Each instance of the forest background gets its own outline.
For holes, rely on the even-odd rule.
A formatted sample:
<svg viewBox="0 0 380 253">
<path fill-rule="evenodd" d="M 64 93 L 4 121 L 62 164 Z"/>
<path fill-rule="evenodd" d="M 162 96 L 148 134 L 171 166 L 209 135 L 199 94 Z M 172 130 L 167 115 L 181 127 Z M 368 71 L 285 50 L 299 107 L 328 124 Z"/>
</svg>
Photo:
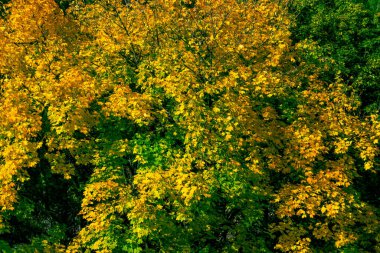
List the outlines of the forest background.
<svg viewBox="0 0 380 253">
<path fill-rule="evenodd" d="M 375 0 L 92 0 L 0 0 L 0 252 L 380 252 L 379 191 L 380 89 L 380 2 Z"/>
</svg>

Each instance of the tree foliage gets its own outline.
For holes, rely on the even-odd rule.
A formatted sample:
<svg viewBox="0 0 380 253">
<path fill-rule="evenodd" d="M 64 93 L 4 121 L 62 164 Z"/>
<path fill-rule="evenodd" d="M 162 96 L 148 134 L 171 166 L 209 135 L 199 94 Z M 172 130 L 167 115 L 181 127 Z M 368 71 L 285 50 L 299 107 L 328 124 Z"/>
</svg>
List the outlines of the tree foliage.
<svg viewBox="0 0 380 253">
<path fill-rule="evenodd" d="M 376 93 L 368 94 L 376 85 L 378 23 L 370 19 L 378 9 L 350 1 L 315 1 L 159 0 L 137 1 L 96 0 L 92 1 L 14 0 L 4 5 L 4 18 L 0 19 L 0 93 L 0 245 L 5 251 L 90 252 L 351 252 L 379 250 L 378 194 L 376 190 L 380 132 Z"/>
<path fill-rule="evenodd" d="M 325 74 L 328 81 L 332 78 L 328 78 L 335 75 L 341 76 L 346 84 L 355 87 L 361 98 L 362 103 L 361 107 L 369 114 L 378 112 L 380 108 L 379 79 L 380 41 L 379 43 L 380 21 L 379 17 L 380 9 L 379 1 L 371 1 L 361 0 L 353 1 L 349 0 L 315 1 L 295 0 L 291 2 L 290 10 L 296 17 L 292 31 L 292 37 L 294 41 L 298 41 L 306 39 L 311 39 L 319 43 L 321 54 L 325 57 L 330 59 L 329 68 Z"/>
</svg>

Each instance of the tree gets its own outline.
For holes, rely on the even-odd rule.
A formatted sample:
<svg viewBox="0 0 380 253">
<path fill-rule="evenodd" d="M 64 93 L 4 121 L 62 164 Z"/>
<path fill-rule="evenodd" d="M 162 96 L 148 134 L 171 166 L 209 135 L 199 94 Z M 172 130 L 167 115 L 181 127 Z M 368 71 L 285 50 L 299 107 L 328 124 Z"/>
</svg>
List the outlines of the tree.
<svg viewBox="0 0 380 253">
<path fill-rule="evenodd" d="M 361 171 L 374 171 L 377 164 L 380 123 L 377 115 L 359 116 L 360 100 L 355 90 L 337 75 L 327 79 L 325 64 L 335 63 L 323 53 L 323 47 L 310 39 L 291 40 L 293 16 L 288 13 L 288 2 L 271 0 L 251 1 L 220 0 L 176 1 L 106 1 L 76 2 L 63 12 L 53 0 L 23 2 L 16 0 L 8 4 L 5 18 L 1 20 L 0 40 L 4 46 L 1 50 L 0 67 L 2 93 L 0 116 L 1 163 L 0 172 L 1 239 L 7 240 L 15 250 L 25 247 L 57 251 L 78 252 L 89 250 L 104 252 L 174 251 L 217 252 L 221 251 L 268 252 L 275 250 L 294 252 L 349 250 L 374 250 L 377 244 L 371 239 L 378 231 L 377 207 L 367 202 L 356 185 Z M 24 233 L 23 241 L 10 241 L 11 236 Z M 55 189 L 59 200 L 45 191 Z M 31 218 L 39 218 L 44 226 L 33 223 Z M 62 198 L 69 207 L 63 211 Z M 34 195 L 44 196 L 40 202 Z"/>
</svg>

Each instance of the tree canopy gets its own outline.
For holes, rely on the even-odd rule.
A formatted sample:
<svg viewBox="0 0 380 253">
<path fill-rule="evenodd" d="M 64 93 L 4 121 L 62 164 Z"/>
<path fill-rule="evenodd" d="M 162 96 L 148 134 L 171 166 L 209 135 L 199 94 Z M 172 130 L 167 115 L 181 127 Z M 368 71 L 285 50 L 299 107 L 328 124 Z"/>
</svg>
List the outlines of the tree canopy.
<svg viewBox="0 0 380 253">
<path fill-rule="evenodd" d="M 292 0 L 120 0 L 64 1 L 42 0 L 1 1 L 0 41 L 0 252 L 325 252 L 380 252 L 379 199 L 380 82 L 379 7 L 374 1 L 334 0 L 330 1 Z"/>
</svg>

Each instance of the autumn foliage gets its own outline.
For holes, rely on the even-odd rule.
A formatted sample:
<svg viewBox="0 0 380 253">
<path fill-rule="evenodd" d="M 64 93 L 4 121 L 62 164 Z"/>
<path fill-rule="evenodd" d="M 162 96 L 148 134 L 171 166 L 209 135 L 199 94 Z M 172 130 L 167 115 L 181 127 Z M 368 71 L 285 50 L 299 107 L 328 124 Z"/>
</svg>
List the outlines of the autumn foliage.
<svg viewBox="0 0 380 253">
<path fill-rule="evenodd" d="M 65 2 L 49 0 L 12 0 L 4 5 L 0 26 L 0 244 L 6 252 L 281 252 L 380 252 L 379 196 L 377 191 L 379 158 L 380 120 L 373 96 L 369 109 L 363 109 L 363 79 L 357 79 L 365 72 L 353 68 L 341 73 L 350 64 L 340 65 L 338 57 L 328 50 L 328 42 L 299 34 L 303 28 L 296 23 L 305 9 L 314 7 L 299 5 L 303 1 L 249 0 L 169 0 L 125 1 L 105 0 Z M 370 53 L 368 71 L 374 74 L 376 51 Z M 351 8 L 367 16 L 364 5 L 352 3 Z"/>
</svg>

